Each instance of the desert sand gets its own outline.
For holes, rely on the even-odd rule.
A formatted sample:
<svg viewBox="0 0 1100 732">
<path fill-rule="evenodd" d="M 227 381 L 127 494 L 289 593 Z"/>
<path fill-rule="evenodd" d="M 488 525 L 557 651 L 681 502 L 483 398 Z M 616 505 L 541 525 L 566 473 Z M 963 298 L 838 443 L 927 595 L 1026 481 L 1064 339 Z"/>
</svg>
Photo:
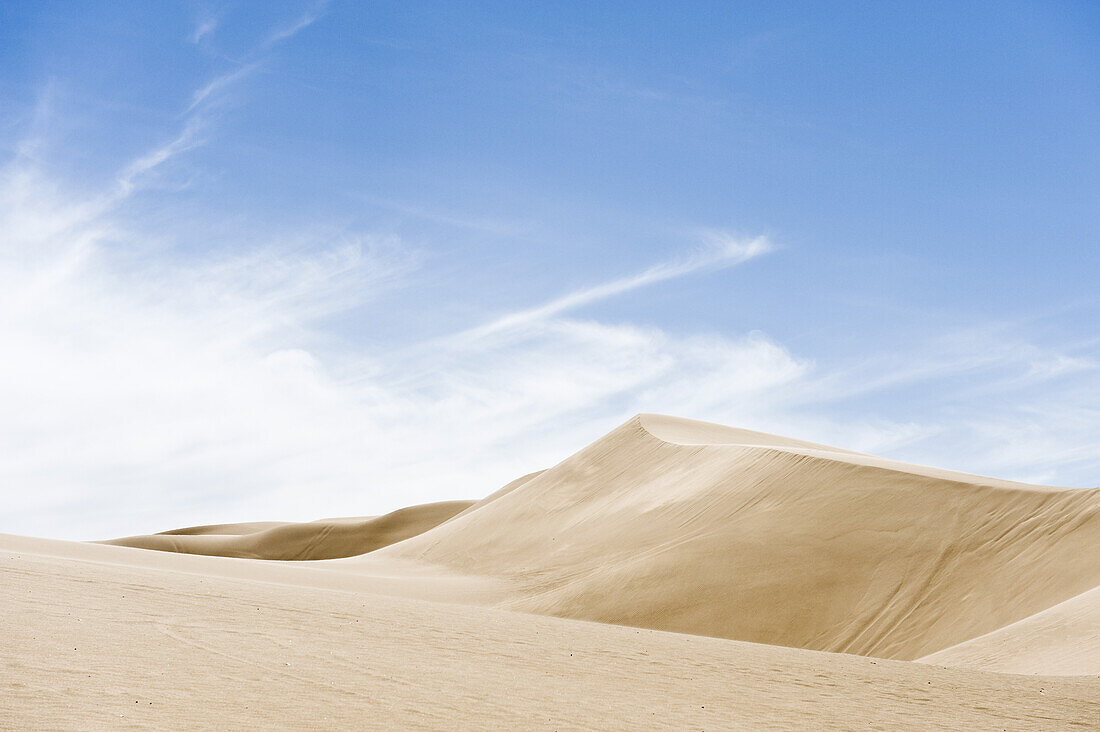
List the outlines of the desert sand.
<svg viewBox="0 0 1100 732">
<path fill-rule="evenodd" d="M 901 463 L 815 443 L 669 417 L 639 415 L 555 466 L 523 476 L 483 499 L 416 506 L 381 517 L 296 523 L 216 524 L 94 544 L 0 535 L 3 660 L 0 728 L 196 727 L 201 728 L 308 727 L 417 728 L 1091 729 L 1100 723 L 1100 490 L 1036 486 Z"/>
</svg>

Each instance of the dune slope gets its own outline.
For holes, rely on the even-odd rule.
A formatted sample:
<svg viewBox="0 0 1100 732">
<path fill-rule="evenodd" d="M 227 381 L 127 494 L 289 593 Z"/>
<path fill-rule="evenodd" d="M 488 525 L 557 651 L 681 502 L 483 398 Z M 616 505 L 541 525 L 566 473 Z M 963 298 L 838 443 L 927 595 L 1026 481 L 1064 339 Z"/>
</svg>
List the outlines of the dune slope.
<svg viewBox="0 0 1100 732">
<path fill-rule="evenodd" d="M 427 561 L 465 572 L 502 578 L 514 587 L 509 609 L 810 649 L 913 660 L 1003 627 L 1100 585 L 1100 491 L 1047 488 L 898 463 L 822 445 L 687 420 L 641 414 L 558 465 L 526 481 L 495 500 L 413 538 L 380 550 L 382 555 Z"/>
<path fill-rule="evenodd" d="M 1036 614 L 994 631 L 919 659 L 923 662 L 946 666 L 958 666 L 1007 673 L 1057 675 L 1087 675 L 1100 677 L 1100 586 Z"/>
<path fill-rule="evenodd" d="M 363 554 L 416 535 L 434 527 L 472 506 L 473 501 L 448 501 L 407 507 L 382 516 L 362 519 L 329 519 L 307 523 L 214 525 L 111 540 L 101 543 L 162 551 L 229 557 L 278 560 L 319 560 L 346 557 Z"/>
</svg>

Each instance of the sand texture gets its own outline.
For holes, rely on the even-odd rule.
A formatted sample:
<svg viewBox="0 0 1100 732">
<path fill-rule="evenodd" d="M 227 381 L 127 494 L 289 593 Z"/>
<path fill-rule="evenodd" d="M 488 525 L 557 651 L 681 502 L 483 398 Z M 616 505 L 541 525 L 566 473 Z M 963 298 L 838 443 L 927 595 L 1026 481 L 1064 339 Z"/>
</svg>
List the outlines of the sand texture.
<svg viewBox="0 0 1100 732">
<path fill-rule="evenodd" d="M 0 536 L 0 729 L 200 728 L 519 729 L 1097 729 L 1100 715 L 1100 491 L 1034 486 L 891 461 L 838 448 L 744 430 L 654 415 L 639 415 L 555 466 L 520 477 L 482 500 L 418 505 L 385 516 L 296 523 L 214 524 L 96 544 Z"/>
</svg>

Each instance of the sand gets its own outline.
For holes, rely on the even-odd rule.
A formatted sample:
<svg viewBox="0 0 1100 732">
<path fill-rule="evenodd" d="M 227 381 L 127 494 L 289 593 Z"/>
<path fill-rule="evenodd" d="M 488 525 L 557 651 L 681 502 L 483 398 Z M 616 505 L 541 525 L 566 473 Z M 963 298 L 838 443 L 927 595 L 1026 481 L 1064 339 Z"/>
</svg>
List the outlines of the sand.
<svg viewBox="0 0 1100 732">
<path fill-rule="evenodd" d="M 1027 485 L 896 462 L 814 443 L 657 415 L 640 415 L 552 468 L 522 476 L 481 501 L 420 505 L 383 517 L 287 524 L 221 524 L 93 545 L 0 535 L 0 728 L 414 728 L 1092 729 L 1100 723 L 1100 492 Z"/>
<path fill-rule="evenodd" d="M 1100 710 L 1098 680 L 1001 675 L 534 616 L 492 609 L 317 586 L 309 576 L 330 574 L 296 564 L 277 581 L 221 576 L 201 571 L 210 564 L 245 561 L 148 552 L 138 567 L 127 561 L 141 550 L 112 547 L 79 547 L 116 551 L 73 559 L 61 543 L 0 536 L 3 660 L 0 728 L 343 728 L 590 729 L 695 728 L 842 729 L 859 728 L 994 729 L 1085 729 Z"/>
</svg>

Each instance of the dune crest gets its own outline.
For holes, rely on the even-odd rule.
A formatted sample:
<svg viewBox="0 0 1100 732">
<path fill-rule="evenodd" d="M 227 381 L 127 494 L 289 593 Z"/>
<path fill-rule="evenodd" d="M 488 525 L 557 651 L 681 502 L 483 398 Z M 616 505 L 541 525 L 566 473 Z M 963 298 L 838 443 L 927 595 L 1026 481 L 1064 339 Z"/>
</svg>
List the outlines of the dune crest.
<svg viewBox="0 0 1100 732">
<path fill-rule="evenodd" d="M 510 609 L 763 643 L 902 659 L 916 659 L 1006 626 L 1100 585 L 1095 549 L 1100 542 L 1100 491 L 1049 488 L 900 463 L 814 443 L 657 415 L 639 415 L 569 458 L 495 500 L 380 553 L 443 565 L 459 571 L 504 578 L 516 588 Z"/>
</svg>

